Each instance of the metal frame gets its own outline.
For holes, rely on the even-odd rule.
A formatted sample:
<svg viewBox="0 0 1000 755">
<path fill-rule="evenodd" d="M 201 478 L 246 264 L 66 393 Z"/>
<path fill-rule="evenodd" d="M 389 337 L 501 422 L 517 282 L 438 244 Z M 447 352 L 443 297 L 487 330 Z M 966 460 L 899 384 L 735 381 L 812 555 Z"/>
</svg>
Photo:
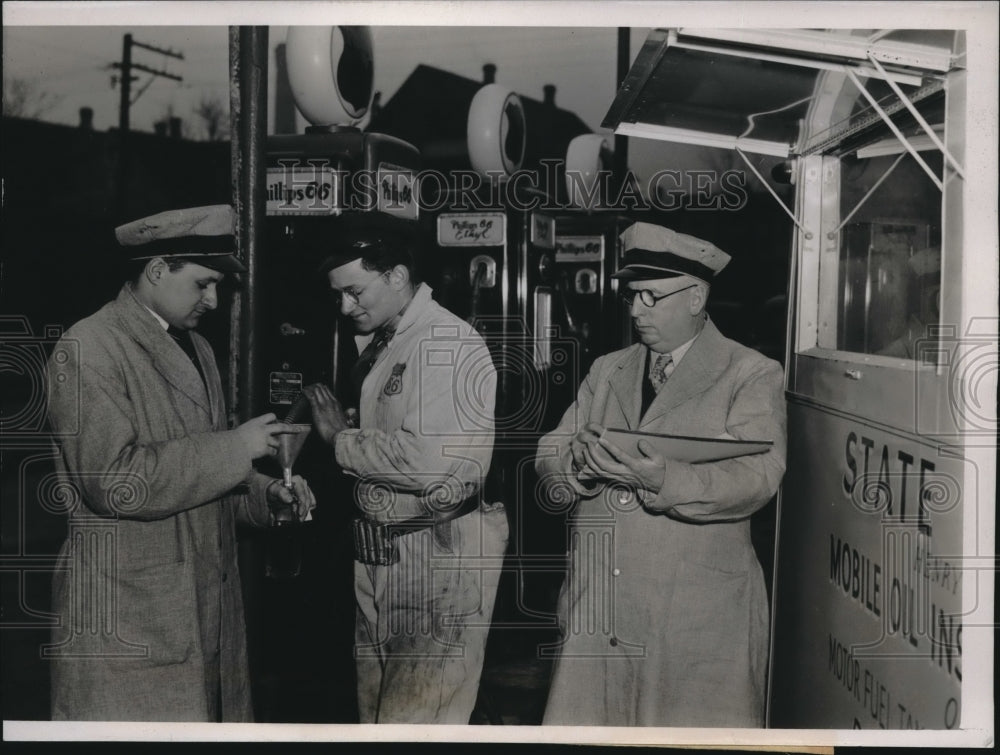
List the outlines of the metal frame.
<svg viewBox="0 0 1000 755">
<path fill-rule="evenodd" d="M 668 48 L 668 33 L 660 28 L 650 32 L 619 88 L 619 92 L 601 125 L 604 128 L 613 128 L 618 133 L 617 127 L 621 123 L 623 114 L 629 110 L 641 93 L 649 77 L 659 64 Z"/>
<path fill-rule="evenodd" d="M 693 130 L 642 123 L 622 123 L 615 130 L 616 135 L 631 136 L 724 149 L 741 149 L 745 151 L 779 157 L 788 157 L 790 153 L 790 146 L 784 143 L 741 137 L 735 137 L 719 134 L 712 134 Z"/>
<path fill-rule="evenodd" d="M 844 69 L 844 64 L 840 63 L 785 55 L 766 53 L 758 50 L 744 49 L 738 49 L 693 43 L 677 39 L 676 41 L 671 40 L 670 46 L 685 49 L 723 54 L 733 57 L 741 57 L 802 67 L 824 70 L 840 70 Z M 893 72 L 889 73 L 884 70 L 860 64 L 852 67 L 859 76 L 878 78 L 890 77 L 894 82 L 915 86 L 919 85 L 922 81 L 921 77 L 913 74 Z"/>
<path fill-rule="evenodd" d="M 813 156 L 801 159 L 798 172 L 796 204 L 798 208 L 802 226 L 796 237 L 794 288 L 791 292 L 790 302 L 799 302 L 790 321 L 794 323 L 794 338 L 789 338 L 786 365 L 794 365 L 794 353 L 817 346 L 819 314 L 818 285 L 819 275 L 820 245 L 825 235 L 821 234 L 822 208 L 819 202 L 821 184 L 824 180 L 823 158 Z"/>
<path fill-rule="evenodd" d="M 900 358 L 838 350 L 836 329 L 839 274 L 840 231 L 893 168 L 885 173 L 851 211 L 841 215 L 839 183 L 839 157 L 816 155 L 799 159 L 806 162 L 820 158 L 827 169 L 822 187 L 804 177 L 797 204 L 806 219 L 821 204 L 821 259 L 816 277 L 800 275 L 799 289 L 790 303 L 800 323 L 818 306 L 818 327 L 815 334 L 799 331 L 794 343 L 788 343 L 788 392 L 823 406 L 832 407 L 917 435 L 946 435 L 956 431 L 948 407 L 948 377 L 944 368 Z M 964 100 L 953 79 L 947 89 L 945 140 L 953 159 L 945 158 L 944 176 L 934 182 L 942 192 L 941 212 L 942 246 L 942 299 L 941 322 L 962 322 L 966 313 L 955 274 L 969 263 L 963 259 L 961 228 L 963 185 L 953 183 L 961 165 Z M 935 142 L 923 135 L 917 143 L 901 134 L 858 152 L 860 157 L 900 154 L 893 167 L 908 153 L 936 148 Z M 920 423 L 933 417 L 923 428 Z"/>
<path fill-rule="evenodd" d="M 627 122 L 622 119 L 637 100 L 669 48 L 688 49 L 842 73 L 850 78 L 870 100 L 879 117 L 895 130 L 888 115 L 904 108 L 913 113 L 933 141 L 937 138 L 911 103 L 940 90 L 944 82 L 936 75 L 953 69 L 955 58 L 950 51 L 931 46 L 885 40 L 880 34 L 865 38 L 823 31 L 738 29 L 714 30 L 681 28 L 651 32 L 619 90 L 619 94 L 602 123 L 603 127 L 614 128 L 616 135 L 646 138 L 718 148 L 733 149 L 787 158 L 793 147 L 784 143 L 730 136 L 640 122 Z M 858 81 L 858 76 L 885 80 L 900 100 L 883 111 Z M 800 141 L 802 155 L 822 152 L 829 144 L 839 142 L 849 132 L 845 129 L 834 133 L 818 132 L 816 141 L 804 144 Z M 898 85 L 921 86 L 911 102 Z M 852 133 L 869 127 L 875 121 L 869 119 L 848 127 Z M 790 55 L 789 50 L 823 56 L 814 58 Z M 707 40 L 721 44 L 705 44 L 691 39 Z M 961 175 L 963 169 L 952 159 Z M 924 82 L 929 75 L 933 77 L 929 83 Z"/>
<path fill-rule="evenodd" d="M 932 46 L 888 40 L 881 38 L 857 37 L 834 32 L 798 29 L 723 29 L 679 28 L 678 35 L 787 51 L 795 51 L 860 61 L 877 60 L 885 64 L 915 68 L 922 71 L 948 72 L 955 66 L 955 57 L 951 50 Z"/>
<path fill-rule="evenodd" d="M 808 139 L 799 141 L 804 143 L 799 151 L 803 154 L 813 154 L 826 152 L 832 147 L 842 142 L 846 137 L 866 131 L 874 125 L 904 108 L 903 102 L 897 101 L 880 107 L 883 114 L 876 112 L 838 129 L 834 125 L 826 130 L 818 132 Z M 907 99 L 911 103 L 919 101 L 938 93 L 944 89 L 944 81 L 936 79 L 915 92 Z M 847 76 L 846 69 L 842 69 Z"/>
</svg>

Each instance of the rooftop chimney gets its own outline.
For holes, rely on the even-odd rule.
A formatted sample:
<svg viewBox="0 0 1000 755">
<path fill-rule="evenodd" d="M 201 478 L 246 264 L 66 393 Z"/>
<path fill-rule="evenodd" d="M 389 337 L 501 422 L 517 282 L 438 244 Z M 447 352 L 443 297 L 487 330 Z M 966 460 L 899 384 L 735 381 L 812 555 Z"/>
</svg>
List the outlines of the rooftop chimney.
<svg viewBox="0 0 1000 755">
<path fill-rule="evenodd" d="M 488 63 L 483 65 L 483 84 L 491 84 L 495 82 L 497 68 L 496 64 Z"/>
<path fill-rule="evenodd" d="M 169 119 L 169 136 L 173 139 L 180 139 L 182 135 L 182 120 L 180 117 L 172 116 Z"/>
<path fill-rule="evenodd" d="M 94 112 L 92 108 L 88 107 L 81 107 L 79 110 L 79 128 L 85 131 L 89 131 L 93 130 L 93 118 Z"/>
<path fill-rule="evenodd" d="M 555 98 L 556 86 L 552 84 L 547 84 L 543 86 L 544 98 L 544 104 L 551 107 L 555 107 Z"/>
</svg>

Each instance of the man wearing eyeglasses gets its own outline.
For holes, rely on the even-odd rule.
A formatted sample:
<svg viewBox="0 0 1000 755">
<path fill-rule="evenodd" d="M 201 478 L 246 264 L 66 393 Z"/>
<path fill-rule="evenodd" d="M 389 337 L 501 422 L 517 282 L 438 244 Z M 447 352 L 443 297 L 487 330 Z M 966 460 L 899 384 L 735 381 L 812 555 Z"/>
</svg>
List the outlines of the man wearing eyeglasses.
<svg viewBox="0 0 1000 755">
<path fill-rule="evenodd" d="M 623 232 L 622 291 L 639 343 L 597 359 L 557 428 L 540 441 L 536 467 L 551 497 L 571 492 L 578 500 L 571 525 L 568 575 L 560 596 L 561 655 L 556 663 L 544 723 L 567 725 L 758 727 L 763 721 L 769 614 L 762 570 L 751 545 L 749 517 L 775 495 L 785 467 L 785 411 L 781 365 L 721 335 L 705 311 L 711 280 L 731 259 L 711 243 L 641 221 Z M 634 457 L 601 436 L 607 427 L 683 436 L 773 441 L 767 453 L 693 464 L 667 458 L 642 439 Z"/>
<path fill-rule="evenodd" d="M 337 232 L 325 240 L 326 260 L 322 265 L 343 315 L 354 323 L 360 355 L 351 376 L 360 397 L 357 429 L 349 426 L 347 413 L 325 385 L 306 387 L 317 431 L 335 450 L 336 461 L 348 475 L 357 476 L 356 503 L 361 513 L 354 523 L 356 616 L 355 645 L 360 722 L 467 724 L 475 704 L 499 575 L 497 564 L 505 552 L 508 530 L 504 505 L 482 502 L 481 488 L 492 458 L 496 372 L 484 341 L 469 325 L 431 300 L 431 289 L 416 278 L 417 241 L 405 223 L 375 214 L 343 219 Z"/>
</svg>

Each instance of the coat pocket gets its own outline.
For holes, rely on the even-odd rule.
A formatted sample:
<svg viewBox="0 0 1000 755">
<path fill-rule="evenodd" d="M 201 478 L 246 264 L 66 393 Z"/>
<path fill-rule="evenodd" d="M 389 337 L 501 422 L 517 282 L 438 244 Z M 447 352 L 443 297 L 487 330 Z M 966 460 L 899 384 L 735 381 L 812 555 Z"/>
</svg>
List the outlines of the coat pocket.
<svg viewBox="0 0 1000 755">
<path fill-rule="evenodd" d="M 123 575 L 126 569 L 133 574 L 181 563 L 185 557 L 182 545 L 184 538 L 182 532 L 184 516 L 171 516 L 160 520 L 146 521 L 119 520 L 116 530 L 116 545 L 118 562 Z"/>
<path fill-rule="evenodd" d="M 694 562 L 684 562 L 678 571 L 676 589 L 669 608 L 670 618 L 667 638 L 671 682 L 682 692 L 673 712 L 685 725 L 710 726 L 759 726 L 763 677 L 757 672 L 766 666 L 766 641 L 762 648 L 758 643 L 759 631 L 754 619 L 761 607 L 755 603 L 761 597 L 754 588 L 754 578 L 748 573 L 725 572 Z"/>
<path fill-rule="evenodd" d="M 196 592 L 189 565 L 185 562 L 177 562 L 136 569 L 122 568 L 117 581 L 117 631 L 120 639 L 146 647 L 147 661 L 152 666 L 179 664 L 187 662 L 194 652 L 198 635 L 196 603 Z"/>
<path fill-rule="evenodd" d="M 747 620 L 748 576 L 745 572 L 722 571 L 715 567 L 692 561 L 685 561 L 680 565 L 670 606 L 668 620 L 670 643 L 673 652 L 692 663 L 714 668 L 714 672 L 724 678 L 729 660 L 743 652 L 737 647 L 746 645 L 749 629 Z"/>
</svg>

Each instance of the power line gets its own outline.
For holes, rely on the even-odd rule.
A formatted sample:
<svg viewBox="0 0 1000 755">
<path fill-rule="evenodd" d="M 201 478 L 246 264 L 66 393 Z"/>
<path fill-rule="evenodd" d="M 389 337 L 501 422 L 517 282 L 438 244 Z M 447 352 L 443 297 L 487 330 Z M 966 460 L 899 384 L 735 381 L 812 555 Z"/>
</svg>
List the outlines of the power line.
<svg viewBox="0 0 1000 755">
<path fill-rule="evenodd" d="M 111 67 L 121 70 L 121 94 L 119 118 L 119 137 L 121 144 L 119 167 L 118 206 L 120 210 L 124 206 L 130 158 L 128 144 L 129 125 L 131 107 L 156 78 L 163 77 L 182 82 L 183 78 L 167 71 L 154 69 L 132 61 L 132 48 L 137 47 L 161 54 L 167 57 L 184 60 L 183 54 L 172 50 L 159 48 L 149 44 L 135 41 L 131 34 L 124 34 L 123 39 L 122 60 L 111 64 Z M 134 100 L 130 98 L 131 83 L 139 78 L 132 75 L 133 70 L 139 70 L 147 73 L 151 76 L 136 95 Z"/>
<path fill-rule="evenodd" d="M 129 113 L 131 105 L 135 103 L 157 77 L 163 77 L 183 83 L 183 77 L 171 73 L 165 69 L 155 69 L 132 61 L 132 48 L 137 47 L 161 54 L 168 57 L 183 60 L 184 54 L 170 49 L 165 49 L 146 43 L 134 40 L 131 34 L 124 34 L 123 40 L 122 62 L 112 62 L 110 67 L 121 71 L 121 95 L 119 121 L 119 131 L 123 136 L 129 131 Z M 137 93 L 135 99 L 131 98 L 131 83 L 139 78 L 132 75 L 132 70 L 139 70 L 152 75 Z"/>
</svg>

